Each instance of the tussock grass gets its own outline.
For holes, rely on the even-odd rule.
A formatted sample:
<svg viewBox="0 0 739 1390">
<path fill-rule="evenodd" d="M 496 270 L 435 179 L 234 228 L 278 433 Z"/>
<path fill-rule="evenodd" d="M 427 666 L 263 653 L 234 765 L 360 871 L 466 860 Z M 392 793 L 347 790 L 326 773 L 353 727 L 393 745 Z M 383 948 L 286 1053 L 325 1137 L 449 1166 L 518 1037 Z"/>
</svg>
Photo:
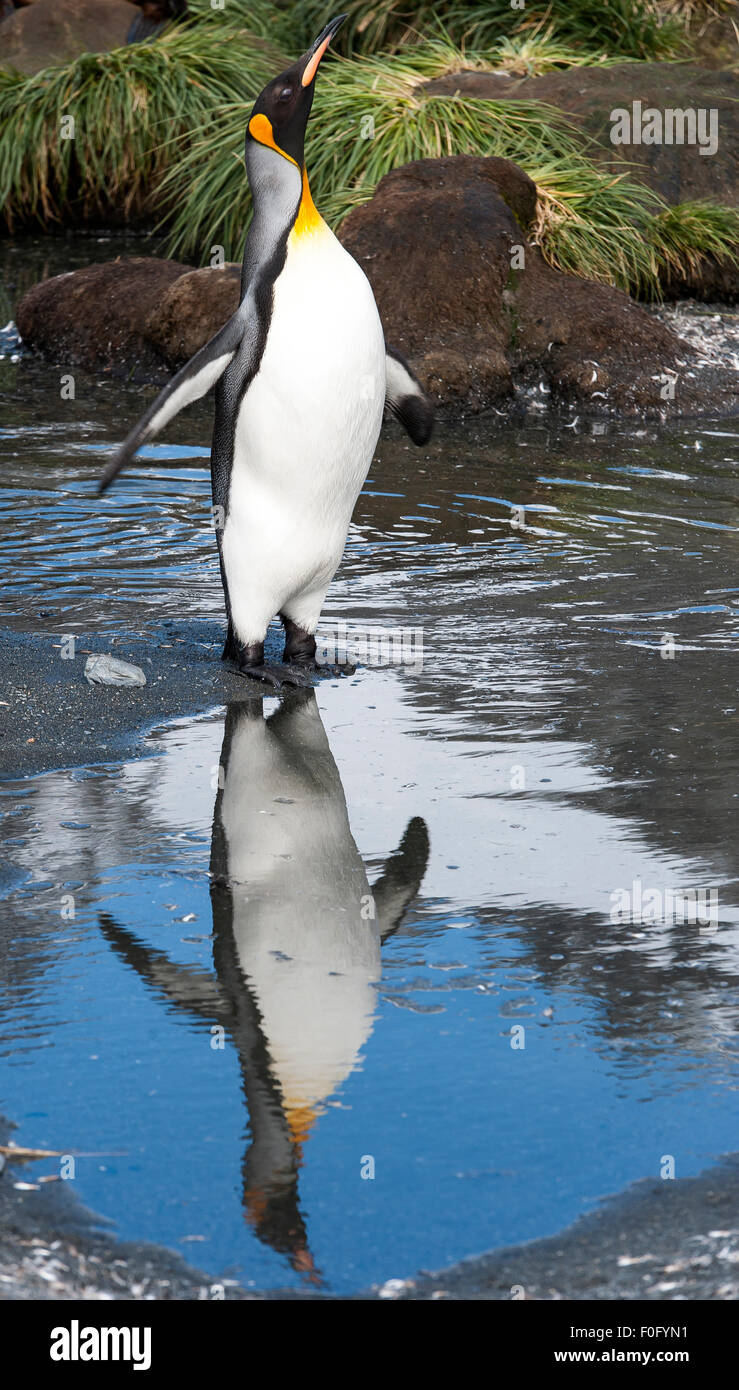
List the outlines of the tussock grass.
<svg viewBox="0 0 739 1390">
<path fill-rule="evenodd" d="M 254 98 L 266 81 L 290 63 L 325 22 L 327 10 L 315 0 L 275 6 L 264 0 L 228 0 L 223 11 L 213 11 L 207 0 L 192 0 L 192 18 L 155 42 L 82 57 L 29 78 L 0 69 L 0 204 L 10 227 L 93 218 L 151 216 L 154 208 L 169 236 L 169 253 L 207 264 L 213 246 L 222 246 L 230 259 L 239 258 L 250 211 L 243 161 L 244 128 Z M 629 176 L 628 166 L 616 175 L 589 159 L 586 143 L 561 112 L 537 102 L 486 100 L 428 92 L 427 82 L 462 69 L 532 72 L 583 63 L 583 53 L 562 36 L 565 8 L 573 21 L 587 10 L 596 31 L 600 12 L 611 16 L 636 0 L 605 0 L 597 8 L 580 0 L 548 6 L 549 21 L 511 34 L 511 8 L 506 4 L 507 32 L 494 48 L 453 39 L 452 28 L 463 23 L 491 26 L 502 11 L 498 0 L 484 6 L 434 5 L 435 38 L 408 43 L 393 53 L 365 52 L 356 59 L 329 56 L 323 63 L 316 115 L 308 131 L 307 158 L 314 196 L 326 218 L 335 228 L 352 208 L 371 197 L 379 180 L 392 169 L 414 159 L 460 154 L 504 156 L 519 164 L 537 183 L 539 194 L 536 222 L 529 231 L 551 265 L 646 295 L 659 296 L 659 276 L 688 274 L 706 254 L 728 259 L 735 255 L 736 221 L 729 211 L 704 202 L 671 209 Z M 391 0 L 361 13 L 391 39 L 405 11 Z M 61 139 L 63 117 L 75 118 L 75 139 Z M 412 12 L 419 26 L 430 7 L 420 3 Z M 360 7 L 349 0 L 350 17 L 358 25 Z M 247 15 L 254 28 L 241 28 Z"/>
<path fill-rule="evenodd" d="M 72 63 L 49 68 L 30 77 L 0 68 L 0 204 L 9 230 L 19 225 L 122 211 L 126 217 L 146 209 L 165 170 L 174 166 L 198 132 L 209 126 L 214 110 L 234 101 L 249 103 L 285 58 L 265 39 L 223 27 L 172 27 L 157 43 L 133 45 L 102 54 L 85 54 Z M 74 138 L 62 138 L 65 118 L 74 117 Z"/>
<path fill-rule="evenodd" d="M 537 216 L 531 233 L 550 265 L 647 296 L 659 297 L 659 277 L 671 258 L 686 266 L 691 234 L 698 238 L 696 256 L 704 255 L 710 223 L 713 254 L 727 254 L 732 232 L 723 208 L 713 217 L 673 219 L 658 196 L 629 177 L 628 166 L 616 175 L 589 159 L 582 138 L 562 113 L 539 102 L 485 100 L 427 93 L 425 82 L 461 69 L 489 68 L 490 56 L 455 47 L 449 39 L 440 39 L 389 55 L 368 55 L 359 60 L 336 59 L 327 63 L 321 78 L 319 118 L 309 128 L 307 160 L 313 194 L 326 219 L 336 228 L 351 209 L 371 197 L 379 180 L 392 169 L 415 159 L 455 154 L 496 155 L 513 159 L 536 181 L 539 194 Z M 243 169 L 243 141 L 246 109 L 230 104 L 188 149 L 180 167 L 165 178 L 163 192 L 188 189 L 187 199 L 174 211 L 170 253 L 205 262 L 213 245 L 224 245 L 228 258 L 239 258 L 249 214 L 249 197 Z"/>
<path fill-rule="evenodd" d="M 469 0 L 370 0 L 344 0 L 343 8 L 349 17 L 337 36 L 336 44 L 342 53 L 371 53 L 386 48 L 397 48 L 414 35 L 432 33 L 438 22 L 453 39 L 481 49 L 522 34 L 529 35 L 547 27 L 558 40 L 590 54 L 620 55 L 622 59 L 664 59 L 678 56 L 682 40 L 682 24 L 671 15 L 661 15 L 648 0 L 537 0 L 530 0 L 520 9 L 511 8 L 510 0 L 484 0 L 484 4 Z M 305 38 L 320 29 L 327 12 L 324 0 L 298 0 L 292 8 L 293 23 Z"/>
<path fill-rule="evenodd" d="M 497 69 L 515 76 L 533 77 L 553 70 L 575 67 L 609 66 L 622 60 L 620 56 L 594 55 L 577 50 L 558 39 L 551 29 L 528 36 L 524 35 L 500 40 L 489 53 L 488 63 Z"/>
<path fill-rule="evenodd" d="M 732 208 L 713 204 L 706 201 L 692 201 L 663 208 L 653 219 L 648 229 L 648 236 L 652 243 L 659 272 L 666 278 L 672 277 L 679 278 L 699 272 L 704 258 L 709 257 L 731 265 L 739 264 L 739 212 Z"/>
<path fill-rule="evenodd" d="M 293 16 L 294 7 L 287 3 L 275 3 L 271 0 L 224 0 L 223 7 L 214 9 L 209 0 L 188 0 L 188 23 L 209 31 L 230 30 L 243 30 L 279 45 L 285 43 L 287 53 L 295 49 L 295 57 L 300 50 L 301 28 Z M 327 20 L 321 19 L 319 29 L 323 27 Z"/>
<path fill-rule="evenodd" d="M 703 25 L 708 21 L 728 15 L 736 17 L 737 7 L 737 0 L 649 0 L 651 7 L 661 19 L 668 18 L 677 20 L 688 30 Z"/>
<path fill-rule="evenodd" d="M 527 170 L 538 185 L 537 216 L 532 235 L 548 262 L 561 270 L 649 297 L 659 298 L 658 265 L 653 240 L 645 234 L 661 204 L 656 195 L 646 187 L 629 179 L 626 173 L 616 175 L 606 172 L 581 156 L 573 159 L 562 158 Z"/>
</svg>

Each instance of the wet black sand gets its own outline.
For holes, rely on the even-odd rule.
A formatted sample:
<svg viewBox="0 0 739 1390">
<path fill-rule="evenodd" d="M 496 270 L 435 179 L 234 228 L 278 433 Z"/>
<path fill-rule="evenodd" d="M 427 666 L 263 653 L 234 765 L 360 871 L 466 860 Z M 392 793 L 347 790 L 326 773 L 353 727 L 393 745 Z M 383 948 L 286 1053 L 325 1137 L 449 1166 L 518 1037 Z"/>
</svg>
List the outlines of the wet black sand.
<svg viewBox="0 0 739 1390">
<path fill-rule="evenodd" d="M 268 688 L 237 675 L 219 660 L 224 636 L 218 624 L 194 624 L 164 628 L 150 639 L 126 634 L 115 638 L 78 634 L 74 659 L 61 659 L 59 633 L 21 634 L 0 630 L 0 777 L 23 777 L 57 768 L 104 762 L 142 752 L 144 735 L 153 726 L 179 716 L 195 714 L 233 700 L 262 697 Z M 88 652 L 106 652 L 140 667 L 146 673 L 146 687 L 91 686 L 83 675 Z M 273 634 L 266 654 L 279 660 L 279 633 Z"/>
</svg>

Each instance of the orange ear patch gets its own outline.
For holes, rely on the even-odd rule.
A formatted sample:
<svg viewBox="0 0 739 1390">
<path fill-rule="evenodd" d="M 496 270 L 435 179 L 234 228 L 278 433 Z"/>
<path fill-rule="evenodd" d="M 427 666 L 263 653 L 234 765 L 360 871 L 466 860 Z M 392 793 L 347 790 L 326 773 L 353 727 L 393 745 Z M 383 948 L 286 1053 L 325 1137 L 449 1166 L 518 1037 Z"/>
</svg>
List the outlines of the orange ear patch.
<svg viewBox="0 0 739 1390">
<path fill-rule="evenodd" d="M 265 115 L 260 113 L 251 118 L 248 128 L 250 134 L 257 142 L 273 149 L 283 157 L 291 162 L 298 168 L 297 161 L 279 147 L 275 140 L 272 126 L 269 120 Z"/>
</svg>

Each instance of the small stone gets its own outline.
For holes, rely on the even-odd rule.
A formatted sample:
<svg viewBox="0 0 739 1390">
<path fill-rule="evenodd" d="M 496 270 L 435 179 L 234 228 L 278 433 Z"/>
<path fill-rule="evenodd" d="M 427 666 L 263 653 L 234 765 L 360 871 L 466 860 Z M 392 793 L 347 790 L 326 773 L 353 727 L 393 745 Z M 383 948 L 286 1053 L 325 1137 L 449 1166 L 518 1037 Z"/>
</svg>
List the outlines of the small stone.
<svg viewBox="0 0 739 1390">
<path fill-rule="evenodd" d="M 84 670 L 85 677 L 89 683 L 94 684 L 121 686 L 146 686 L 146 677 L 144 673 L 139 667 L 106 654 L 97 654 L 88 657 Z"/>
</svg>

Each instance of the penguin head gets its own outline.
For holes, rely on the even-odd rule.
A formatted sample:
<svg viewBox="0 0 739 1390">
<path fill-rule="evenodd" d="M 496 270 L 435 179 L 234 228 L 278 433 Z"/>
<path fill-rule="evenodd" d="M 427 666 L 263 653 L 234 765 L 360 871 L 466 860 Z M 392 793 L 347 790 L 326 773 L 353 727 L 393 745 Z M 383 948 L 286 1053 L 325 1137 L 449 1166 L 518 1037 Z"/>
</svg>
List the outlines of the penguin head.
<svg viewBox="0 0 739 1390">
<path fill-rule="evenodd" d="M 320 62 L 331 40 L 346 17 L 343 13 L 331 21 L 324 29 L 305 54 L 289 68 L 267 84 L 255 102 L 247 126 L 246 148 L 247 162 L 253 143 L 271 149 L 302 170 L 304 159 L 304 138 L 312 103 L 315 79 Z"/>
</svg>

